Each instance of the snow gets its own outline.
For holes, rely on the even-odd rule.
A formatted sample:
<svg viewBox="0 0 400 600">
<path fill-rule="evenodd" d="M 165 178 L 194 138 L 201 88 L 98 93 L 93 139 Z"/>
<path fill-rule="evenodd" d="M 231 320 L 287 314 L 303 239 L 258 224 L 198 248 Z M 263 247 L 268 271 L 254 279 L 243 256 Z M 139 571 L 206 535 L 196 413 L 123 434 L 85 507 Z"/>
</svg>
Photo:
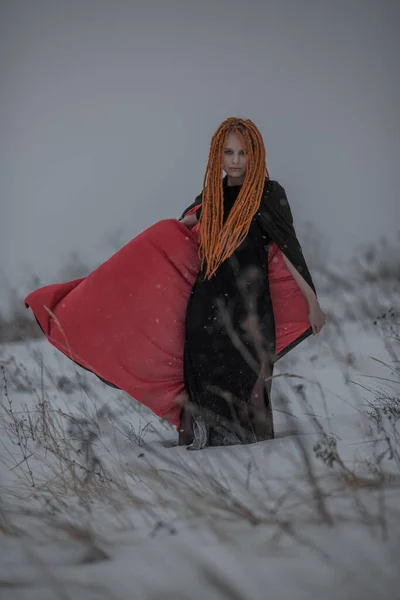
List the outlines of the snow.
<svg viewBox="0 0 400 600">
<path fill-rule="evenodd" d="M 0 347 L 0 362 L 4 368 L 6 383 L 1 404 L 14 412 L 14 423 L 30 410 L 34 421 L 43 399 L 60 435 L 60 447 L 83 468 L 56 458 L 38 440 L 46 440 L 42 419 L 36 422 L 36 442 L 28 439 L 25 450 L 11 442 L 10 418 L 1 410 L 0 451 L 1 502 L 0 507 L 0 593 L 2 600 L 71 598 L 164 599 L 317 599 L 399 597 L 399 463 L 385 455 L 378 467 L 388 475 L 385 485 L 377 485 L 366 461 L 375 466 L 386 445 L 372 420 L 366 417 L 366 405 L 380 388 L 398 393 L 399 380 L 393 365 L 393 356 L 377 328 L 346 324 L 345 335 L 338 336 L 327 326 L 319 336 L 312 336 L 278 363 L 272 389 L 277 439 L 248 446 L 211 448 L 196 453 L 177 446 L 177 432 L 126 395 L 102 384 L 97 378 L 77 367 L 44 341 Z M 330 467 L 312 450 L 317 442 L 340 458 Z M 85 466 L 95 458 L 95 474 L 84 484 Z M 350 472 L 359 475 L 356 485 L 345 478 Z"/>
</svg>

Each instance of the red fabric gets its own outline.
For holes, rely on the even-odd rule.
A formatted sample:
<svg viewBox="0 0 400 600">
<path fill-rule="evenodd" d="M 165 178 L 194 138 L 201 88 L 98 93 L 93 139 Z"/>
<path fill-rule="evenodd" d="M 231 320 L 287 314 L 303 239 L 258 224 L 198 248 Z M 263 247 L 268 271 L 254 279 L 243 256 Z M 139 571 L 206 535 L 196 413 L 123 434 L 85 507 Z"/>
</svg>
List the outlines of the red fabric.
<svg viewBox="0 0 400 600">
<path fill-rule="evenodd" d="M 309 311 L 307 302 L 297 283 L 289 271 L 284 261 L 283 256 L 281 251 L 275 243 L 271 242 L 269 246 L 268 261 L 268 275 L 272 305 L 274 314 L 276 338 L 275 353 L 278 354 L 303 334 L 310 326 L 308 317 Z"/>
<path fill-rule="evenodd" d="M 180 422 L 180 396 L 184 392 L 183 367 L 184 327 L 187 302 L 200 267 L 198 255 L 198 225 L 191 230 L 173 218 L 156 223 L 136 237 L 85 278 L 40 288 L 29 295 L 25 301 L 34 313 L 48 339 L 53 345 L 75 361 L 126 392 L 162 417 L 178 427 Z M 277 353 L 301 335 L 309 326 L 307 304 L 299 288 L 287 269 L 280 251 L 275 244 L 270 244 L 269 269 L 270 289 L 276 324 L 276 349 Z"/>
</svg>

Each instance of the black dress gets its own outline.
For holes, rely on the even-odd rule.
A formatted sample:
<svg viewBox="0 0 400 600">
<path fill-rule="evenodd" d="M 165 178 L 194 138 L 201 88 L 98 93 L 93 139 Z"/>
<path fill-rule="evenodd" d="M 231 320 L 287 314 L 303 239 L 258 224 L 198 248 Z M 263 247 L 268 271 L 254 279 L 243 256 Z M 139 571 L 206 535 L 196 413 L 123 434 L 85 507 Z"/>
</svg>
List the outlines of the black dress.
<svg viewBox="0 0 400 600">
<path fill-rule="evenodd" d="M 274 437 L 274 433 L 269 392 L 274 363 L 312 333 L 311 325 L 275 354 L 275 324 L 268 277 L 268 252 L 270 241 L 274 242 L 316 294 L 315 287 L 294 228 L 292 212 L 284 188 L 276 181 L 266 178 L 258 210 L 252 220 L 247 237 L 230 258 L 223 262 L 210 280 L 205 280 L 201 271 L 197 278 L 187 305 L 184 356 L 184 379 L 189 399 L 188 406 L 182 412 L 182 431 L 193 425 L 194 441 L 188 448 L 199 449 L 209 445 L 224 445 L 253 442 Z M 226 176 L 223 181 L 225 219 L 236 199 L 241 186 L 228 187 Z M 202 203 L 201 193 L 183 213 Z M 284 317 L 285 322 L 290 323 L 291 316 L 289 307 Z"/>
<path fill-rule="evenodd" d="M 247 237 L 229 259 L 225 260 L 211 279 L 204 279 L 204 270 L 198 275 L 188 303 L 186 315 L 186 339 L 184 353 L 184 368 L 185 384 L 193 414 L 194 436 L 193 450 L 209 445 L 224 445 L 246 443 L 274 437 L 269 387 L 263 383 L 265 377 L 272 375 L 275 345 L 275 327 L 268 282 L 268 247 L 270 239 L 257 220 L 253 219 Z M 223 182 L 224 198 L 224 222 L 238 195 L 242 186 L 228 186 L 226 177 Z"/>
</svg>

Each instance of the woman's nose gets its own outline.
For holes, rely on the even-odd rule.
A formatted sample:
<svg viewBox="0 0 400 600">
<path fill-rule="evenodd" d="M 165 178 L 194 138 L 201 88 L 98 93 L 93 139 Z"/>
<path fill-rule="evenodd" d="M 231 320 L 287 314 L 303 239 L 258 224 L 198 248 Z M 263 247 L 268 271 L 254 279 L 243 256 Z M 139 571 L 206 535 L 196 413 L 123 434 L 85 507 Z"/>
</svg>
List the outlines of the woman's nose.
<svg viewBox="0 0 400 600">
<path fill-rule="evenodd" d="M 236 164 L 239 162 L 239 156 L 234 154 L 233 159 L 233 163 Z"/>
</svg>

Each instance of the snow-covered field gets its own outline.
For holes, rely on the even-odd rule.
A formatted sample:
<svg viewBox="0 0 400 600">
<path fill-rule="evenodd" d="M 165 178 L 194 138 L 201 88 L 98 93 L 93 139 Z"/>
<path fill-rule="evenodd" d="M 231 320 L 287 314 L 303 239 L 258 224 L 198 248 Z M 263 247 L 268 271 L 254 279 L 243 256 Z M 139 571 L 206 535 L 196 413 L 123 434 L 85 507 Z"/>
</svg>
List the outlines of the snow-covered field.
<svg viewBox="0 0 400 600">
<path fill-rule="evenodd" d="M 348 323 L 339 334 L 329 322 L 321 334 L 308 339 L 277 364 L 272 392 L 277 439 L 252 445 L 189 452 L 177 445 L 177 433 L 126 395 L 101 383 L 95 376 L 80 369 L 44 341 L 0 346 L 1 379 L 0 464 L 0 596 L 2 600 L 95 599 L 249 599 L 400 598 L 399 445 L 399 342 L 395 313 L 369 327 Z M 382 410 L 368 415 L 370 401 Z"/>
</svg>

